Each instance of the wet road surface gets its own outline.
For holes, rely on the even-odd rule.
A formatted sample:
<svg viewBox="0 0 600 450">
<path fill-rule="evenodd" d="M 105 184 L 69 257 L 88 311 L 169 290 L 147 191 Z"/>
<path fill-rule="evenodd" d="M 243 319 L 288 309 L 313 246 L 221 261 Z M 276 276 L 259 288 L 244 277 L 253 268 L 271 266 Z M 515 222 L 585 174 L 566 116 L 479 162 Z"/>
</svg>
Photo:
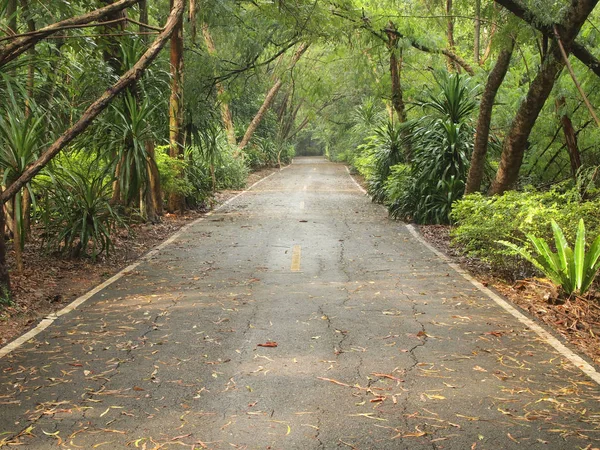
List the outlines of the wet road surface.
<svg viewBox="0 0 600 450">
<path fill-rule="evenodd" d="M 65 448 L 216 449 L 450 449 L 593 448 L 600 437 L 600 388 L 411 236 L 403 224 L 386 219 L 385 211 L 362 194 L 343 166 L 312 158 L 297 158 L 293 165 L 267 179 L 214 214 L 193 225 L 173 243 L 72 312 L 60 318 L 34 339 L 0 360 L 0 444 L 20 444 L 29 449 Z"/>
</svg>

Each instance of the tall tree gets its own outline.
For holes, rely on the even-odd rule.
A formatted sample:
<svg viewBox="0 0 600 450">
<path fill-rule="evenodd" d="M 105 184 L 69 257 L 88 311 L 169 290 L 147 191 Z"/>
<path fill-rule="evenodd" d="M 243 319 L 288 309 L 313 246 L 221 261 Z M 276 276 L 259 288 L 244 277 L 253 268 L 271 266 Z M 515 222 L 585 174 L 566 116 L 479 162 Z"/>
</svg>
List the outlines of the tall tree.
<svg viewBox="0 0 600 450">
<path fill-rule="evenodd" d="M 183 72 L 184 66 L 183 17 L 177 24 L 171 38 L 170 47 L 171 93 L 169 103 L 169 154 L 171 158 L 179 159 L 183 158 L 184 145 L 183 138 Z M 181 193 L 173 192 L 169 195 L 168 204 L 168 209 L 171 213 L 185 210 L 184 196 Z M 174 0 L 170 0 L 172 5 Z"/>
<path fill-rule="evenodd" d="M 495 99 L 498 91 L 503 81 L 508 70 L 515 43 L 512 38 L 508 45 L 500 51 L 497 61 L 489 75 L 482 95 L 480 105 L 474 145 L 469 172 L 465 188 L 465 195 L 479 191 L 483 178 L 489 138 L 491 121 Z"/>
<path fill-rule="evenodd" d="M 511 188 L 517 180 L 522 163 L 528 138 L 540 112 L 546 101 L 552 89 L 557 78 L 565 65 L 558 42 L 553 40 L 548 52 L 534 79 L 531 83 L 526 97 L 519 107 L 508 133 L 504 141 L 500 164 L 495 178 L 490 189 L 490 194 L 500 194 Z M 562 20 L 557 26 L 561 40 L 567 51 L 570 52 L 572 45 L 582 26 L 598 2 L 598 0 L 572 0 Z"/>
</svg>

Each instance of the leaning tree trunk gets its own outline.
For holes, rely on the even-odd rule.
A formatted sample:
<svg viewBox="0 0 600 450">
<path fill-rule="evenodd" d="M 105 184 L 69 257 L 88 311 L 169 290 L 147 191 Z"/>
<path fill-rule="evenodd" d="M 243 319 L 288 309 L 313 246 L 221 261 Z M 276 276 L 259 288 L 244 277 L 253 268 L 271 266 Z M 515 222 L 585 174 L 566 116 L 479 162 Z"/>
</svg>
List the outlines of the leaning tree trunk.
<svg viewBox="0 0 600 450">
<path fill-rule="evenodd" d="M 272 103 L 283 84 L 280 78 L 277 78 L 274 84 L 269 91 L 257 113 L 252 120 L 238 146 L 241 151 L 249 142 L 262 120 L 266 112 Z M 304 53 L 308 48 L 308 44 L 301 44 L 300 46 L 294 55 L 288 68 L 292 69 Z"/>
<path fill-rule="evenodd" d="M 509 46 L 501 50 L 495 65 L 488 77 L 484 91 L 482 95 L 475 137 L 474 147 L 471 159 L 470 167 L 465 189 L 465 195 L 479 191 L 483 178 L 490 131 L 490 126 L 495 98 L 508 70 L 514 46 L 514 40 L 511 40 Z"/>
<path fill-rule="evenodd" d="M 560 118 L 561 125 L 565 139 L 565 142 L 569 156 L 572 177 L 575 179 L 578 171 L 582 164 L 581 161 L 581 157 L 577 141 L 577 136 L 570 117 L 564 109 L 566 106 L 566 101 L 564 96 L 562 96 L 556 100 L 556 108 Z"/>
<path fill-rule="evenodd" d="M 517 180 L 522 163 L 528 138 L 539 114 L 565 64 L 558 43 L 554 39 L 548 53 L 530 87 L 526 97 L 520 106 L 505 139 L 499 167 L 495 178 L 490 189 L 490 194 L 500 194 L 511 188 Z M 571 0 L 571 4 L 563 20 L 558 28 L 563 44 L 568 52 L 583 24 L 598 2 L 598 0 Z"/>
<path fill-rule="evenodd" d="M 169 154 L 171 158 L 179 159 L 183 158 L 183 68 L 184 63 L 183 58 L 183 21 L 181 20 L 177 25 L 175 30 L 171 38 L 170 51 L 171 85 L 171 91 L 169 109 L 170 143 Z M 176 192 L 169 193 L 168 204 L 168 211 L 172 213 L 177 212 L 183 212 L 185 207 L 183 194 Z"/>
</svg>

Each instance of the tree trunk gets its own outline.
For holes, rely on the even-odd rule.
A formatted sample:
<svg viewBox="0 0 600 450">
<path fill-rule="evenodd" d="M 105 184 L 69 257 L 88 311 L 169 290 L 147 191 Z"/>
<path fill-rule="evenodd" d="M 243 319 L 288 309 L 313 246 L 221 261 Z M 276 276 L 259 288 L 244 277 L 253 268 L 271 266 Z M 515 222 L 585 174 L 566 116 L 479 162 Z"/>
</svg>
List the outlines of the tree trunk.
<svg viewBox="0 0 600 450">
<path fill-rule="evenodd" d="M 391 81 L 392 97 L 392 104 L 398 116 L 399 122 L 402 123 L 406 122 L 406 114 L 400 77 L 400 72 L 401 68 L 399 60 L 397 56 L 397 48 L 398 36 L 394 32 L 396 28 L 394 23 L 389 22 L 386 31 L 388 37 L 387 46 L 389 54 L 389 60 Z"/>
<path fill-rule="evenodd" d="M 455 53 L 454 28 L 454 21 L 452 15 L 452 10 L 453 4 L 452 0 L 446 0 L 447 31 L 447 37 L 449 50 L 453 53 Z M 449 72 L 455 71 L 460 72 L 460 66 L 451 58 L 447 56 L 447 66 Z"/>
<path fill-rule="evenodd" d="M 480 46 L 481 26 L 481 22 L 480 18 L 481 14 L 481 0 L 475 0 L 475 8 L 474 14 L 475 12 L 474 27 L 474 61 L 479 64 L 480 56 Z"/>
<path fill-rule="evenodd" d="M 480 190 L 483 177 L 489 138 L 490 126 L 495 98 L 508 70 L 515 43 L 512 39 L 509 46 L 501 50 L 495 65 L 488 77 L 484 91 L 481 99 L 473 152 L 468 176 L 465 189 L 465 194 L 473 193 Z"/>
<path fill-rule="evenodd" d="M 184 67 L 183 52 L 183 20 L 179 20 L 171 38 L 170 49 L 171 92 L 169 107 L 170 145 L 169 152 L 170 157 L 177 159 L 183 159 L 183 71 Z M 170 193 L 168 201 L 168 211 L 172 213 L 184 211 L 185 207 L 183 194 L 177 193 Z"/>
<path fill-rule="evenodd" d="M 121 199 L 122 195 L 121 190 L 121 181 L 120 181 L 123 163 L 124 163 L 124 155 L 122 155 L 117 163 L 115 169 L 114 180 L 112 186 L 112 196 L 110 202 L 111 205 L 116 205 L 121 203 Z"/>
<path fill-rule="evenodd" d="M 522 162 L 528 138 L 539 114 L 565 64 L 557 42 L 553 41 L 546 57 L 530 87 L 526 97 L 520 106 L 512 123 L 508 134 L 505 139 L 499 167 L 494 181 L 490 190 L 490 194 L 500 194 L 511 188 L 517 180 Z M 566 50 L 570 51 L 571 46 L 583 24 L 599 0 L 571 0 L 571 4 L 560 26 L 560 35 Z"/>
<path fill-rule="evenodd" d="M 21 208 L 18 202 L 22 200 L 21 195 L 15 195 L 12 200 L 13 222 L 13 247 L 15 254 L 16 271 L 20 274 L 23 272 L 23 260 L 22 243 L 21 228 L 19 225 L 19 217 L 21 214 Z"/>
<path fill-rule="evenodd" d="M 5 235 L 6 223 L 5 208 L 0 207 L 0 299 L 5 300 L 10 300 L 11 294 L 10 278 L 6 258 L 7 249 L 6 248 L 6 233 Z"/>
<path fill-rule="evenodd" d="M 574 180 L 581 165 L 581 158 L 578 146 L 576 134 L 571 120 L 566 110 L 566 101 L 564 96 L 562 96 L 556 100 L 556 108 L 559 115 L 561 124 L 565 139 L 565 143 L 568 151 L 572 176 Z"/>
<path fill-rule="evenodd" d="M 148 207 L 153 209 L 154 222 L 158 221 L 158 217 L 163 216 L 163 210 L 162 191 L 160 181 L 160 176 L 156 162 L 155 153 L 155 147 L 154 142 L 148 140 L 145 142 L 145 146 L 147 155 L 147 174 L 148 182 L 147 191 L 150 199 L 148 203 L 152 205 Z"/>
<path fill-rule="evenodd" d="M 110 36 L 112 34 L 120 34 L 125 28 L 125 22 L 123 21 L 103 26 L 103 34 L 108 35 L 104 37 L 99 38 L 103 44 L 103 59 L 113 70 L 115 74 L 120 76 L 123 72 L 123 62 L 121 58 L 120 42 L 116 39 Z M 106 21 L 112 21 L 126 18 L 125 10 L 120 10 L 111 13 L 106 16 Z M 100 0 L 105 4 L 109 5 L 113 4 L 116 0 Z"/>
<path fill-rule="evenodd" d="M 26 243 L 29 239 L 31 234 L 31 212 L 32 202 L 31 193 L 27 187 L 23 190 L 22 199 L 22 215 L 24 239 Z"/>
<path fill-rule="evenodd" d="M 274 84 L 269 91 L 259 110 L 252 120 L 245 133 L 241 141 L 238 146 L 242 150 L 249 142 L 275 97 L 283 84 L 280 78 L 277 78 Z M 302 55 L 308 48 L 308 44 L 301 44 L 300 46 L 294 55 L 288 68 L 292 69 L 298 61 Z"/>
<path fill-rule="evenodd" d="M 142 24 L 149 24 L 149 17 L 147 0 L 140 0 L 139 5 L 139 22 Z M 140 34 L 140 38 L 144 43 L 148 43 L 149 39 L 149 35 Z M 138 29 L 140 33 L 147 31 L 142 25 L 139 25 Z"/>
<path fill-rule="evenodd" d="M 8 22 L 9 32 L 13 34 L 13 35 L 18 34 L 17 23 L 17 0 L 7 0 L 6 5 L 6 15 L 8 18 Z"/>
<path fill-rule="evenodd" d="M 221 116 L 224 128 L 225 128 L 227 137 L 228 143 L 235 146 L 237 143 L 232 115 L 228 102 L 225 99 L 225 89 L 223 85 L 220 81 L 216 81 L 216 87 L 218 96 L 217 96 L 220 103 Z M 216 52 L 216 48 L 208 27 L 208 24 L 204 23 L 202 26 L 202 31 L 209 55 L 215 56 Z"/>
</svg>

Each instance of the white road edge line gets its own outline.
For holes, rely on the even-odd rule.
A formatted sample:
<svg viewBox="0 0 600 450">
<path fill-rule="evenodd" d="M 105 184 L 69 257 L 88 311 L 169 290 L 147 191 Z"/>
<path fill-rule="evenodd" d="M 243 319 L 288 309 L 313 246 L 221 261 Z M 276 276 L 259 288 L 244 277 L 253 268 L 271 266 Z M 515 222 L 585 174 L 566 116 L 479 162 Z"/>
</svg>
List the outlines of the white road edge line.
<svg viewBox="0 0 600 450">
<path fill-rule="evenodd" d="M 504 299 L 475 279 L 468 273 L 444 254 L 429 244 L 411 224 L 404 225 L 416 239 L 472 284 L 481 292 L 491 299 L 502 308 L 538 335 L 544 341 L 588 376 L 597 383 L 600 384 L 600 373 L 590 364 L 563 344 L 554 336 L 532 320 L 519 311 Z"/>
<path fill-rule="evenodd" d="M 360 185 L 352 175 L 350 171 L 348 166 L 346 165 L 345 167 L 348 174 L 350 178 L 353 182 L 363 194 L 367 195 L 367 191 Z"/>
<path fill-rule="evenodd" d="M 468 273 L 444 254 L 427 242 L 411 224 L 404 224 L 410 233 L 422 244 L 436 255 L 484 294 L 506 311 L 537 334 L 540 338 L 592 379 L 595 382 L 600 385 L 600 373 L 590 364 L 567 347 L 550 333 L 514 307 L 501 297 L 475 279 Z M 350 177 L 363 193 L 368 194 L 351 174 L 347 165 L 346 169 Z"/>
<path fill-rule="evenodd" d="M 141 264 L 149 260 L 163 249 L 175 241 L 184 233 L 193 226 L 204 220 L 205 217 L 212 215 L 261 183 L 278 172 L 274 172 L 259 180 L 241 192 L 224 202 L 216 208 L 203 216 L 188 224 L 179 229 L 176 233 L 141 257 L 135 262 L 126 267 L 110 278 L 81 296 L 59 311 L 50 314 L 39 322 L 39 324 L 24 334 L 9 343 L 0 349 L 0 359 L 7 355 L 18 348 L 50 326 L 55 320 L 64 315 L 69 313 L 77 308 L 93 296 L 135 269 Z M 279 170 L 288 169 L 289 165 Z"/>
</svg>

